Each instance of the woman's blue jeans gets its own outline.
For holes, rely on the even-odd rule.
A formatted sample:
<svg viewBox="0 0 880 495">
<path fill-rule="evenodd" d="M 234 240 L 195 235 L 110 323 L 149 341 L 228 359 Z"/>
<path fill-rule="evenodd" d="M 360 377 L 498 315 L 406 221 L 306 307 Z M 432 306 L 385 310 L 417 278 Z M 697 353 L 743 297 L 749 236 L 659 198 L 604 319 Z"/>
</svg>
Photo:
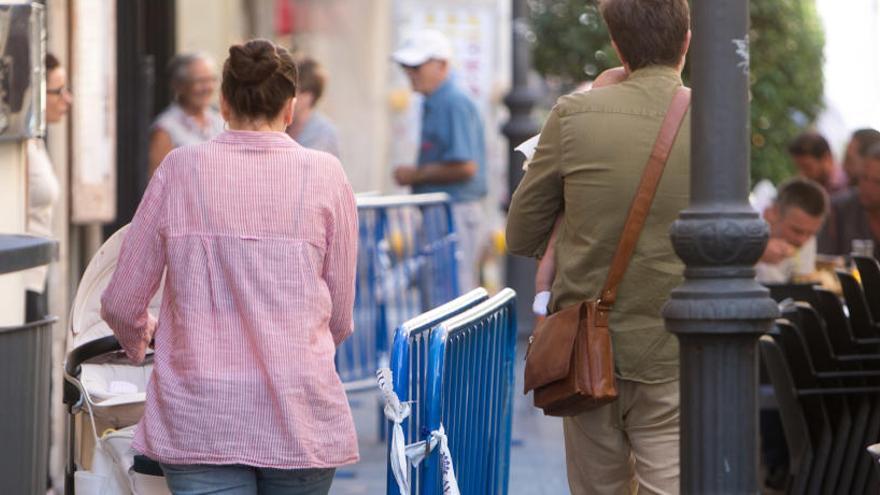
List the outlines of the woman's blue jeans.
<svg viewBox="0 0 880 495">
<path fill-rule="evenodd" d="M 327 495 L 329 491 L 335 472 L 334 468 L 318 469 L 296 469 L 292 470 L 261 468 L 239 465 L 179 465 L 161 464 L 170 491 L 175 495 L 293 495 Z"/>
</svg>

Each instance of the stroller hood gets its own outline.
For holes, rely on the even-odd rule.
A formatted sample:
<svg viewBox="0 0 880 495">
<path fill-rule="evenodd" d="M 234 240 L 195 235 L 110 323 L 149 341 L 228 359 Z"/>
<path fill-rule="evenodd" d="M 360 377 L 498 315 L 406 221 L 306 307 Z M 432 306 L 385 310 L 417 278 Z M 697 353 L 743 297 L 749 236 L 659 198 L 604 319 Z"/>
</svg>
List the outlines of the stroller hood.
<svg viewBox="0 0 880 495">
<path fill-rule="evenodd" d="M 112 335 L 112 330 L 100 317 L 101 303 L 101 295 L 108 285 L 116 267 L 117 261 L 128 225 L 121 228 L 108 239 L 104 243 L 90 261 L 81 279 L 74 298 L 69 319 L 69 329 L 71 337 L 68 341 L 68 351 L 99 338 Z M 161 299 L 162 286 L 149 304 L 150 312 L 158 316 Z"/>
</svg>

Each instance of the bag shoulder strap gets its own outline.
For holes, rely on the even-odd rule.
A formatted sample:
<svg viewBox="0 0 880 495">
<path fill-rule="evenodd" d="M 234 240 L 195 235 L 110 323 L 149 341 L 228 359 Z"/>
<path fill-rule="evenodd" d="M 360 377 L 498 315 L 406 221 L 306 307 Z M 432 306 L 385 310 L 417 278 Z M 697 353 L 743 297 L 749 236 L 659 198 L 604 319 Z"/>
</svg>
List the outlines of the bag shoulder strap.
<svg viewBox="0 0 880 495">
<path fill-rule="evenodd" d="M 636 246 L 642 229 L 647 218 L 673 144 L 689 107 L 691 92 L 689 88 L 679 87 L 673 97 L 655 142 L 629 210 L 621 237 L 611 263 L 607 277 L 599 299 L 599 305 L 610 310 L 616 299 L 617 288 L 623 277 Z"/>
</svg>

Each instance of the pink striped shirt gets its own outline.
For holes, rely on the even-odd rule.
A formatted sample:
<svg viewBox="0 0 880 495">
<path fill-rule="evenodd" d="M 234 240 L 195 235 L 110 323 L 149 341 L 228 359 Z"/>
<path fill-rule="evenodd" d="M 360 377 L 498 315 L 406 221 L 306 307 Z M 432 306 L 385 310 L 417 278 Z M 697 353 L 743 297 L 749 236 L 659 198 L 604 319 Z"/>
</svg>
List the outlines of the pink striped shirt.
<svg viewBox="0 0 880 495">
<path fill-rule="evenodd" d="M 156 460 L 172 464 L 239 464 L 283 469 L 333 467 L 358 462 L 356 432 L 344 390 L 334 366 L 335 348 L 351 333 L 357 242 L 357 214 L 354 195 L 338 160 L 329 154 L 303 148 L 284 133 L 228 131 L 207 143 L 172 150 L 154 175 L 128 231 L 113 278 L 102 297 L 102 314 L 132 361 L 141 362 L 151 338 L 155 338 L 154 366 L 143 416 L 136 430 L 133 448 Z M 158 322 L 146 309 L 167 267 L 164 293 Z"/>
</svg>

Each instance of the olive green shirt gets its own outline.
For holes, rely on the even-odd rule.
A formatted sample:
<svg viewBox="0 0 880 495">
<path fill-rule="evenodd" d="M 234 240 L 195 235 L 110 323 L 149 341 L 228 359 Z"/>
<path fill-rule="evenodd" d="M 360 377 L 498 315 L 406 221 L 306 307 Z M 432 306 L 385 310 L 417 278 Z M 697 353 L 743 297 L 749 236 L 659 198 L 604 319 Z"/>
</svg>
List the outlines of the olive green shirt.
<svg viewBox="0 0 880 495">
<path fill-rule="evenodd" d="M 536 152 L 524 177 L 513 196 L 507 223 L 507 242 L 510 253 L 533 257 L 542 257 L 557 217 L 562 214 L 555 252 L 556 271 L 549 308 L 551 313 L 580 301 L 598 297 L 620 237 L 631 202 L 674 92 L 682 83 L 679 73 L 671 67 L 654 66 L 635 71 L 623 83 L 561 97 L 550 114 L 543 128 Z M 662 383 L 678 378 L 678 343 L 676 338 L 665 330 L 661 309 L 671 290 L 682 282 L 683 264 L 675 254 L 669 236 L 669 227 L 689 201 L 690 127 L 687 115 L 672 150 L 649 215 L 618 292 L 610 323 L 617 375 L 624 379 L 647 383 Z"/>
</svg>

